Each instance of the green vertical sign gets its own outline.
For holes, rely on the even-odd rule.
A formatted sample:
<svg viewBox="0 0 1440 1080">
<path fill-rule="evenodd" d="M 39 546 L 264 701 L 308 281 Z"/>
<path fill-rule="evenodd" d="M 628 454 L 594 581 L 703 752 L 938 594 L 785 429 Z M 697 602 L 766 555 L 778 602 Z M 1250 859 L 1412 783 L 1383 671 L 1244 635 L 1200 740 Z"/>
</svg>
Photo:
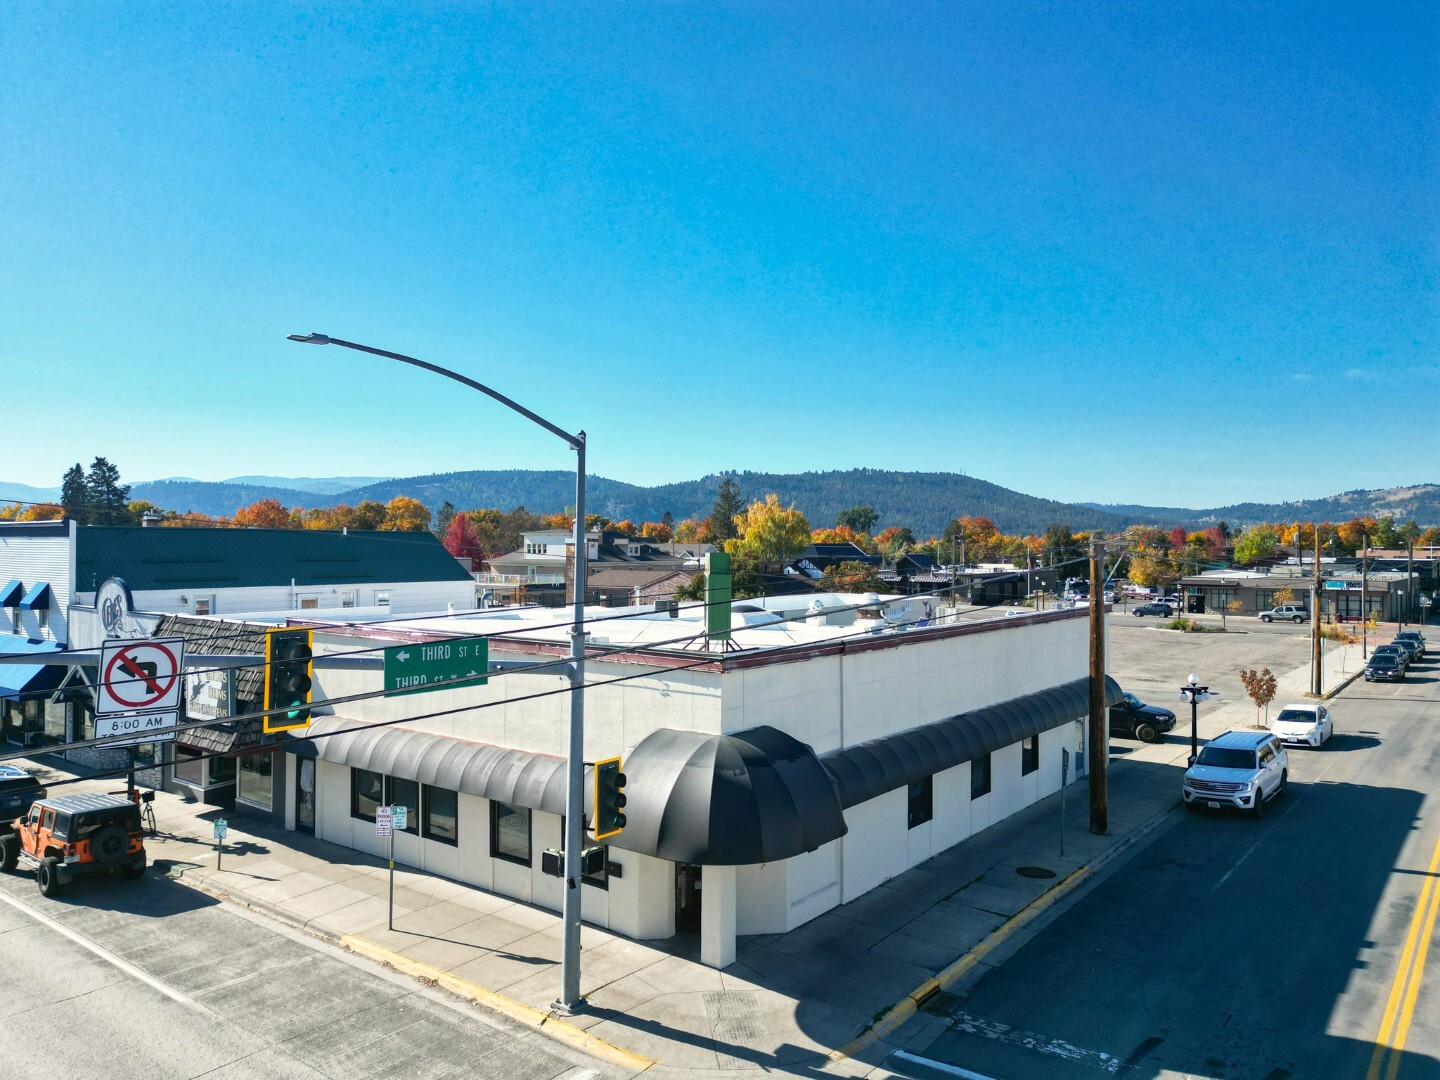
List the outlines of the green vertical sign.
<svg viewBox="0 0 1440 1080">
<path fill-rule="evenodd" d="M 731 618 L 732 580 L 730 555 L 722 552 L 710 552 L 705 557 L 706 595 L 706 624 L 708 637 L 715 640 L 729 640 L 731 636 Z"/>
<path fill-rule="evenodd" d="M 396 646 L 384 649 L 384 690 L 388 696 L 443 689 L 461 680 L 468 686 L 485 685 L 488 668 L 488 640 L 483 637 L 470 637 Z"/>
</svg>

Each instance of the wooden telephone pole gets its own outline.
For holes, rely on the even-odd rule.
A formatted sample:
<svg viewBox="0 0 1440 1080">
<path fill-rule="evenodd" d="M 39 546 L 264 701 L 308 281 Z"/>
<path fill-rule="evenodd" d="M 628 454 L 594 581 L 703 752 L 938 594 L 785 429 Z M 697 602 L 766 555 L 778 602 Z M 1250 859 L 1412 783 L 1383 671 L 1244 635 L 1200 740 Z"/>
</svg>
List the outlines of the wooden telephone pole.
<svg viewBox="0 0 1440 1080">
<path fill-rule="evenodd" d="M 1090 678 L 1088 744 L 1090 831 L 1100 835 L 1108 834 L 1108 729 L 1105 696 L 1104 610 L 1103 605 L 1102 548 L 1098 534 L 1092 534 L 1090 540 L 1089 574 L 1090 578 Z"/>
</svg>

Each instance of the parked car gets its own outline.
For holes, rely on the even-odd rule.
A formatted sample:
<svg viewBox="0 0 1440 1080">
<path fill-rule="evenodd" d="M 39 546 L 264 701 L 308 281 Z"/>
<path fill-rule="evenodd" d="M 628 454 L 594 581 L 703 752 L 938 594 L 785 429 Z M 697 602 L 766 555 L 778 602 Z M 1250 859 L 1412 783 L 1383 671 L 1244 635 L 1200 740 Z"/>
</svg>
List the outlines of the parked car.
<svg viewBox="0 0 1440 1080">
<path fill-rule="evenodd" d="M 1269 610 L 1260 612 L 1258 616 L 1262 622 L 1269 623 L 1273 621 L 1289 621 L 1299 624 L 1308 620 L 1309 614 L 1305 608 L 1291 605 L 1282 605 Z"/>
<path fill-rule="evenodd" d="M 0 764 L 0 822 L 7 823 L 25 815 L 36 800 L 44 798 L 47 792 L 37 779 L 24 769 L 8 764 Z"/>
<path fill-rule="evenodd" d="M 1272 731 L 1283 744 L 1303 744 L 1319 749 L 1334 735 L 1333 720 L 1327 707 L 1321 704 L 1298 703 L 1284 705 L 1272 726 Z"/>
<path fill-rule="evenodd" d="M 1172 711 L 1143 703 L 1132 694 L 1126 693 L 1122 702 L 1110 707 L 1108 711 L 1108 733 L 1149 743 L 1158 741 L 1160 735 L 1173 729 L 1176 723 L 1176 716 Z"/>
<path fill-rule="evenodd" d="M 1409 658 L 1410 663 L 1416 663 L 1423 655 L 1423 644 L 1412 639 L 1398 636 L 1391 644 L 1405 651 Z"/>
<path fill-rule="evenodd" d="M 1413 658 L 1411 652 L 1400 645 L 1395 643 L 1379 646 L 1372 650 L 1372 656 L 1384 656 L 1393 657 L 1402 669 L 1407 673 Z"/>
<path fill-rule="evenodd" d="M 1130 613 L 1137 617 L 1143 617 L 1149 615 L 1164 617 L 1173 617 L 1174 611 L 1170 606 L 1162 603 L 1144 603 L 1136 606 Z"/>
<path fill-rule="evenodd" d="M 1182 789 L 1183 802 L 1190 810 L 1230 808 L 1249 811 L 1257 816 L 1263 813 L 1265 803 L 1285 792 L 1288 782 L 1288 754 L 1276 736 L 1270 732 L 1230 731 L 1218 736 L 1201 749 L 1197 759 L 1185 772 Z"/>
<path fill-rule="evenodd" d="M 1402 662 L 1393 655 L 1372 655 L 1364 667 L 1364 676 L 1366 681 L 1404 681 L 1406 674 L 1406 669 Z"/>
<path fill-rule="evenodd" d="M 120 871 L 126 879 L 136 879 L 144 875 L 146 860 L 139 804 L 128 798 L 109 795 L 70 795 L 36 800 L 24 817 L 16 820 L 0 836 L 0 869 L 9 872 L 21 864 L 34 869 L 41 894 L 51 898 L 77 876 Z"/>
<path fill-rule="evenodd" d="M 1396 636 L 1395 641 L 1412 641 L 1419 645 L 1418 655 L 1423 658 L 1426 652 L 1425 639 L 1423 635 L 1420 631 L 1412 630 L 1405 630 L 1399 632 Z"/>
</svg>

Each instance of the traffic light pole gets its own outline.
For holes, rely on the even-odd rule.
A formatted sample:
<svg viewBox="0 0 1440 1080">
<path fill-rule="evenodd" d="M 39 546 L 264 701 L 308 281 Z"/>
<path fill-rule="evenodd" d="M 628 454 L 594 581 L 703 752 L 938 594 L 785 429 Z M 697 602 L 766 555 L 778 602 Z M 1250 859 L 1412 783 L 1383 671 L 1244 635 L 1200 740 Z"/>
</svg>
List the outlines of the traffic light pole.
<svg viewBox="0 0 1440 1080">
<path fill-rule="evenodd" d="M 566 824 L 565 828 L 562 975 L 562 992 L 552 1008 L 566 1014 L 584 1007 L 580 992 L 581 870 L 581 845 L 583 841 L 584 747 L 584 600 L 587 556 L 585 518 L 586 432 L 572 434 L 484 384 L 443 367 L 412 357 L 314 333 L 307 335 L 288 335 L 289 339 L 301 343 L 338 346 L 386 358 L 436 373 L 484 394 L 516 412 L 565 441 L 577 453 L 574 535 L 573 613 L 569 673 L 571 691 L 567 761 Z"/>
<path fill-rule="evenodd" d="M 554 1004 L 557 1011 L 570 1014 L 584 1006 L 580 991 L 581 929 L 581 857 L 584 817 L 584 602 L 587 554 L 585 522 L 585 472 L 586 454 L 585 435 L 582 431 L 573 446 L 577 455 L 576 499 L 573 533 L 573 610 L 569 673 L 571 688 L 567 764 L 567 779 L 563 869 L 565 885 L 562 912 L 563 933 L 561 994 Z"/>
</svg>

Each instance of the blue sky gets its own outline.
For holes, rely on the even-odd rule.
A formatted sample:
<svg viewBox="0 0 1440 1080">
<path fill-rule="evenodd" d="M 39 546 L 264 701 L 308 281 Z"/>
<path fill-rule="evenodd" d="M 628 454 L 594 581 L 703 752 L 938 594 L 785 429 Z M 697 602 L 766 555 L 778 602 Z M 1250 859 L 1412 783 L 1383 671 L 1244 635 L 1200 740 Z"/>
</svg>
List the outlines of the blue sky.
<svg viewBox="0 0 1440 1080">
<path fill-rule="evenodd" d="M 566 428 L 588 431 L 591 473 L 651 485 L 728 469 L 794 471 L 858 467 L 956 471 L 1059 500 L 1208 506 L 1440 480 L 1440 6 L 1429 4 L 1010 3 L 450 5 L 110 4 L 6 4 L 0 29 L 0 363 L 16 430 L 0 479 L 52 487 L 69 464 L 107 455 L 130 482 L 172 475 L 405 475 L 476 468 L 573 468 L 564 444 L 479 395 L 396 363 L 284 340 L 312 330 L 420 357 L 484 381 Z"/>
</svg>

